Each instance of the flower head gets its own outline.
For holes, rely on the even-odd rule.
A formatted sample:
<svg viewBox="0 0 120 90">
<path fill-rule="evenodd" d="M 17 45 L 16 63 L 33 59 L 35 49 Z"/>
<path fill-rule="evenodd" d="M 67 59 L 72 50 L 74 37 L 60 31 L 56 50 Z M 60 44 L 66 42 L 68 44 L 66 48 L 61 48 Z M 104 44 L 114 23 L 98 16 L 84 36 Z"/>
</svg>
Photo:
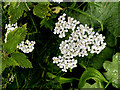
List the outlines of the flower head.
<svg viewBox="0 0 120 90">
<path fill-rule="evenodd" d="M 13 24 L 12 25 L 10 24 L 6 25 L 8 24 L 5 25 L 5 29 L 7 29 L 7 31 L 5 35 L 5 39 L 4 40 L 6 44 L 7 40 L 7 36 L 10 32 L 15 30 L 18 26 L 17 27 L 17 23 Z"/>
<path fill-rule="evenodd" d="M 73 59 L 75 58 L 73 57 L 80 56 L 78 57 L 83 57 L 88 56 L 88 52 L 93 53 L 99 54 L 106 46 L 106 42 L 105 44 L 104 41 L 105 37 L 103 36 L 101 35 L 103 34 L 95 33 L 93 30 L 93 28 L 88 28 L 90 27 L 86 25 L 88 24 L 83 25 L 78 21 L 73 18 L 69 17 L 66 19 L 69 21 L 65 21 L 65 18 L 66 14 L 64 14 L 58 18 L 58 23 L 57 21 L 56 26 L 53 33 L 55 34 L 59 34 L 59 38 L 61 38 L 65 37 L 65 33 L 69 32 L 68 31 L 68 30 L 72 30 L 72 33 L 70 35 L 68 40 L 62 41 L 59 48 L 60 50 L 63 55 L 63 57 L 61 58 L 54 57 L 54 60 L 57 60 L 58 67 L 59 66 L 63 68 L 62 71 L 67 72 L 66 70 L 69 68 L 71 68 L 71 69 L 77 66 L 77 61 Z M 62 62 L 64 64 L 60 64 L 62 63 L 60 62 L 58 61 L 62 59 L 64 58 L 63 62 Z M 73 60 L 73 62 L 68 62 L 66 61 L 71 61 L 69 60 Z M 73 65 L 74 60 L 75 62 Z M 66 62 L 68 63 L 65 63 Z M 61 66 L 62 65 L 64 66 Z"/>
<path fill-rule="evenodd" d="M 35 41 L 31 41 L 27 40 L 24 42 L 23 40 L 19 45 L 18 43 L 17 48 L 21 50 L 25 53 L 28 53 L 33 51 L 34 49 L 34 47 Z"/>
</svg>

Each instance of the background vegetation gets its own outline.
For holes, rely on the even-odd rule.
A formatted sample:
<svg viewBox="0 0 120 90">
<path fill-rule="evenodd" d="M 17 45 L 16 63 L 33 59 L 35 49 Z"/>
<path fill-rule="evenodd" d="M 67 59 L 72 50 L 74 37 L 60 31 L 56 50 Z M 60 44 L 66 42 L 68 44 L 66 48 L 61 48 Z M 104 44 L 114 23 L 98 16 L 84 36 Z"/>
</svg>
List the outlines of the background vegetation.
<svg viewBox="0 0 120 90">
<path fill-rule="evenodd" d="M 117 89 L 119 85 L 118 80 L 118 64 L 120 61 L 120 32 L 119 27 L 120 29 L 119 18 L 119 2 L 64 2 L 60 3 L 46 2 L 9 2 L 3 2 L 2 5 L 2 39 L 3 43 L 2 60 L 2 71 L 0 74 L 2 73 L 2 87 L 5 88 L 22 88 L 20 89 L 28 88 L 51 89 L 67 89 L 71 90 L 75 88 L 105 88 L 109 90 L 110 88 Z M 52 63 L 52 57 L 60 55 L 61 53 L 59 50 L 59 45 L 61 41 L 67 38 L 62 39 L 58 38 L 58 36 L 53 34 L 54 27 L 58 17 L 64 13 L 67 13 L 67 17 L 70 16 L 78 20 L 84 25 L 86 24 L 90 27 L 94 28 L 94 31 L 102 34 L 106 37 L 105 41 L 107 44 L 106 48 L 99 54 L 91 54 L 87 57 L 81 58 L 77 58 L 78 62 L 77 67 L 72 70 L 70 70 L 66 73 L 62 72 L 57 66 L 57 65 Z M 33 52 L 28 54 L 25 54 L 17 49 L 16 50 L 16 45 L 26 39 L 36 41 L 35 48 Z M 7 43 L 4 43 L 4 39 L 6 31 L 5 24 L 12 24 L 17 22 L 19 27 L 19 28 L 9 34 Z M 9 82 L 10 75 L 15 75 L 15 78 L 13 82 Z"/>
</svg>

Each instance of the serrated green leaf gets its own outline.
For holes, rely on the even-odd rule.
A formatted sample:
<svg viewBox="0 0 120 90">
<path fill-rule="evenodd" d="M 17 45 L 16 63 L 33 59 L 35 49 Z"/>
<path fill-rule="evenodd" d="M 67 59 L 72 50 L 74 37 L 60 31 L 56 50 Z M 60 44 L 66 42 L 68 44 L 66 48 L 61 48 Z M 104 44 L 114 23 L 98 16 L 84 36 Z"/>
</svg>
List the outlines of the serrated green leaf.
<svg viewBox="0 0 120 90">
<path fill-rule="evenodd" d="M 55 7 L 52 7 L 53 11 L 52 12 L 57 14 L 61 11 L 59 10 L 64 10 L 59 6 Z"/>
<path fill-rule="evenodd" d="M 49 4 L 42 4 L 42 2 L 38 4 L 34 7 L 33 12 L 33 14 L 41 18 L 45 18 L 46 16 L 50 16 L 49 10 L 50 12 Z"/>
<path fill-rule="evenodd" d="M 104 73 L 105 77 L 109 80 L 111 80 L 113 86 L 117 88 L 118 88 L 119 85 L 120 87 L 120 85 L 117 84 L 119 84 L 118 81 L 118 75 L 119 77 L 118 72 L 118 64 L 120 64 L 120 53 L 116 53 L 113 57 L 113 61 L 112 62 L 108 61 L 105 61 L 103 64 L 104 69 L 108 72 L 106 72 Z"/>
<path fill-rule="evenodd" d="M 12 0 L 13 2 L 10 2 L 10 4 L 13 8 L 17 8 L 17 6 L 19 2 L 15 2 L 17 0 Z"/>
<path fill-rule="evenodd" d="M 103 80 L 104 82 L 108 82 L 107 81 L 101 73 L 97 70 L 93 68 L 90 67 L 86 68 L 86 69 L 83 73 L 79 81 L 78 88 L 82 88 L 86 83 L 86 80 L 92 79 L 96 80 L 100 80 L 99 81 L 102 85 Z"/>
<path fill-rule="evenodd" d="M 59 77 L 55 75 L 54 75 L 51 73 L 47 72 L 47 74 L 49 78 L 57 80 L 57 82 L 61 83 L 59 84 L 69 83 L 73 81 L 75 79 L 73 78 L 69 78 Z"/>
<path fill-rule="evenodd" d="M 9 8 L 8 9 L 8 13 L 10 17 L 9 18 L 11 22 L 9 23 L 13 23 L 12 24 L 17 22 L 18 19 L 23 15 L 24 11 L 28 11 L 28 10 L 24 2 L 20 2 L 19 5 L 17 1 L 17 3 L 15 2 L 11 2 Z"/>
<path fill-rule="evenodd" d="M 15 53 L 14 53 L 10 56 L 15 59 L 15 60 L 19 65 L 20 67 L 25 68 L 32 68 L 32 65 L 30 61 L 28 60 L 26 55 L 22 53 L 19 52 Z"/>
<path fill-rule="evenodd" d="M 23 26 L 18 28 L 15 30 L 10 32 L 7 37 L 7 43 L 4 43 L 3 46 L 3 50 L 4 50 L 9 54 L 13 52 L 14 52 L 17 47 L 17 43 L 18 44 L 25 39 L 27 33 L 26 24 L 24 25 Z"/>
<path fill-rule="evenodd" d="M 5 69 L 6 68 L 7 68 L 11 66 L 19 66 L 19 65 L 15 60 L 14 58 L 10 57 L 9 57 L 3 61 L 2 62 L 2 73 Z"/>
</svg>

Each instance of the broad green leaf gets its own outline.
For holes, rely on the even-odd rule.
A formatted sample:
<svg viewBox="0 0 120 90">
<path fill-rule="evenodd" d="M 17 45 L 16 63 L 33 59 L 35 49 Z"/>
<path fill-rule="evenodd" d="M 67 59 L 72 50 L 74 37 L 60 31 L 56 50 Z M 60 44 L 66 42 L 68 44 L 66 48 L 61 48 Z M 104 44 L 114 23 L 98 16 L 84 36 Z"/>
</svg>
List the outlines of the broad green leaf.
<svg viewBox="0 0 120 90">
<path fill-rule="evenodd" d="M 64 10 L 59 6 L 55 7 L 52 7 L 53 11 L 52 12 L 57 14 L 61 11 L 59 10 Z"/>
<path fill-rule="evenodd" d="M 10 2 L 10 5 L 8 9 L 8 13 L 10 17 L 9 18 L 12 24 L 17 22 L 18 19 L 23 15 L 24 11 L 28 11 L 28 10 L 24 2 L 19 2 L 21 3 L 16 2 L 18 3 L 14 2 Z"/>
<path fill-rule="evenodd" d="M 90 18 L 88 16 L 78 13 L 80 12 L 69 11 L 65 11 L 65 13 L 69 16 L 74 18 L 79 21 L 81 21 L 79 22 L 83 24 L 83 25 L 87 24 L 89 26 L 91 22 L 90 23 Z M 73 13 L 75 14 L 70 14 Z"/>
<path fill-rule="evenodd" d="M 120 74 L 118 76 L 118 64 L 120 64 L 120 53 L 116 53 L 113 57 L 113 61 L 112 62 L 108 61 L 105 61 L 103 64 L 104 69 L 108 72 L 106 72 L 104 73 L 105 77 L 109 80 L 111 80 L 113 86 L 117 88 L 118 88 L 119 85 L 120 87 L 120 85 L 117 84 L 119 84 L 118 81 L 118 77 Z"/>
<path fill-rule="evenodd" d="M 105 41 L 109 47 L 113 47 L 116 46 L 117 42 L 117 38 L 115 37 L 114 36 L 114 35 L 109 32 L 106 32 L 105 35 Z"/>
<path fill-rule="evenodd" d="M 105 25 L 103 26 L 106 27 L 108 31 L 110 31 L 115 37 L 119 37 L 120 35 L 120 29 L 119 31 L 120 24 L 118 23 L 119 21 L 119 17 L 118 6 L 119 2 L 110 2 L 106 4 L 106 2 L 95 2 L 93 3 L 98 4 L 96 5 L 89 3 L 89 9 L 86 11 L 90 13 L 89 14 L 97 18 L 101 21 L 103 21 L 101 22 Z M 94 25 L 95 26 L 97 26 L 98 25 L 96 21 L 94 20 L 93 19 Z M 98 7 L 99 6 L 101 7 Z"/>
<path fill-rule="evenodd" d="M 86 69 L 83 73 L 79 81 L 78 88 L 82 88 L 86 83 L 86 80 L 92 79 L 97 80 L 99 80 L 99 84 L 100 82 L 102 85 L 103 81 L 106 82 L 107 82 L 107 81 L 101 73 L 97 70 L 93 68 L 89 67 L 87 68 Z"/>
<path fill-rule="evenodd" d="M 59 84 L 69 83 L 73 81 L 75 79 L 71 78 L 67 78 L 61 77 L 54 75 L 51 73 L 47 72 L 47 74 L 49 78 L 57 80 L 57 82 L 61 83 Z"/>
<path fill-rule="evenodd" d="M 89 61 L 89 66 L 91 66 L 97 69 L 98 69 L 102 68 L 103 64 L 103 62 L 107 59 L 108 59 L 112 58 L 114 51 L 112 48 L 107 47 L 102 51 L 101 52 L 101 53 L 93 56 Z"/>
<path fill-rule="evenodd" d="M 9 54 L 14 52 L 17 47 L 17 43 L 18 44 L 25 39 L 27 33 L 26 24 L 24 25 L 23 26 L 16 29 L 17 30 L 12 31 L 8 34 L 7 41 L 7 43 L 4 43 L 3 46 L 3 50 L 4 50 Z"/>
<path fill-rule="evenodd" d="M 10 56 L 15 59 L 15 60 L 19 65 L 20 67 L 25 68 L 32 68 L 32 65 L 30 61 L 28 60 L 26 55 L 22 53 L 16 52 L 18 53 L 14 53 Z"/>
<path fill-rule="evenodd" d="M 49 4 L 45 4 L 42 2 L 40 3 L 39 3 L 35 6 L 33 10 L 33 14 L 41 18 L 44 18 L 51 15 L 49 12 L 51 9 L 49 8 Z M 43 3 L 43 4 L 42 5 L 42 3 Z"/>
<path fill-rule="evenodd" d="M 14 58 L 10 57 L 8 57 L 8 58 L 2 61 L 2 73 L 5 69 L 6 68 L 7 68 L 11 66 L 19 66 L 19 65 L 15 60 Z"/>
<path fill-rule="evenodd" d="M 103 84 L 99 80 L 95 79 L 96 82 L 94 84 L 91 85 L 91 84 L 88 83 L 85 83 L 85 85 L 82 88 L 104 88 Z M 82 90 L 82 89 L 81 89 Z M 83 90 L 84 90 L 84 89 Z"/>
</svg>

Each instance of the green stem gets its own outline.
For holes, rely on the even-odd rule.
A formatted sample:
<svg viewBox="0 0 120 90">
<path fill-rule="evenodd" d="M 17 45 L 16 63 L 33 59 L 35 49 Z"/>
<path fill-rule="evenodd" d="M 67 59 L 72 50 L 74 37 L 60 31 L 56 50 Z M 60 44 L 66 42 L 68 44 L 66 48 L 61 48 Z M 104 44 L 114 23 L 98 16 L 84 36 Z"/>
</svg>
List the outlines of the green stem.
<svg viewBox="0 0 120 90">
<path fill-rule="evenodd" d="M 46 49 L 47 45 L 50 45 L 48 44 L 51 40 L 52 38 L 52 36 L 49 40 L 44 46 L 40 54 L 38 55 L 41 55 L 47 48 Z"/>
<path fill-rule="evenodd" d="M 9 78 L 11 73 L 12 75 L 13 66 L 10 70 L 9 68 L 10 72 L 9 74 L 8 72 L 7 80 L 3 87 L 3 88 L 7 88 L 7 84 L 9 83 Z"/>
<path fill-rule="evenodd" d="M 105 87 L 106 89 L 110 83 L 111 83 L 112 79 L 112 77 Z"/>
<path fill-rule="evenodd" d="M 103 25 L 101 21 L 95 17 L 88 14 L 77 9 L 71 8 L 69 8 L 75 11 L 79 12 L 91 18 L 96 20 L 97 21 L 101 24 L 101 28 L 103 32 Z"/>
<path fill-rule="evenodd" d="M 86 68 L 86 66 L 81 63 L 78 64 L 83 67 L 85 70 Z"/>
<path fill-rule="evenodd" d="M 35 34 L 40 32 L 31 32 L 33 33 L 26 33 L 29 35 Z"/>
<path fill-rule="evenodd" d="M 36 34 L 38 32 L 37 28 L 33 19 L 29 11 L 28 14 L 29 15 L 34 27 L 36 31 Z"/>
<path fill-rule="evenodd" d="M 85 2 L 84 2 L 77 7 L 77 8 L 81 7 Z"/>
<path fill-rule="evenodd" d="M 60 70 L 56 75 L 56 76 L 63 71 Z"/>
<path fill-rule="evenodd" d="M 17 88 L 19 88 L 19 86 L 17 78 L 17 74 L 15 72 L 15 77 L 17 85 Z"/>
</svg>

